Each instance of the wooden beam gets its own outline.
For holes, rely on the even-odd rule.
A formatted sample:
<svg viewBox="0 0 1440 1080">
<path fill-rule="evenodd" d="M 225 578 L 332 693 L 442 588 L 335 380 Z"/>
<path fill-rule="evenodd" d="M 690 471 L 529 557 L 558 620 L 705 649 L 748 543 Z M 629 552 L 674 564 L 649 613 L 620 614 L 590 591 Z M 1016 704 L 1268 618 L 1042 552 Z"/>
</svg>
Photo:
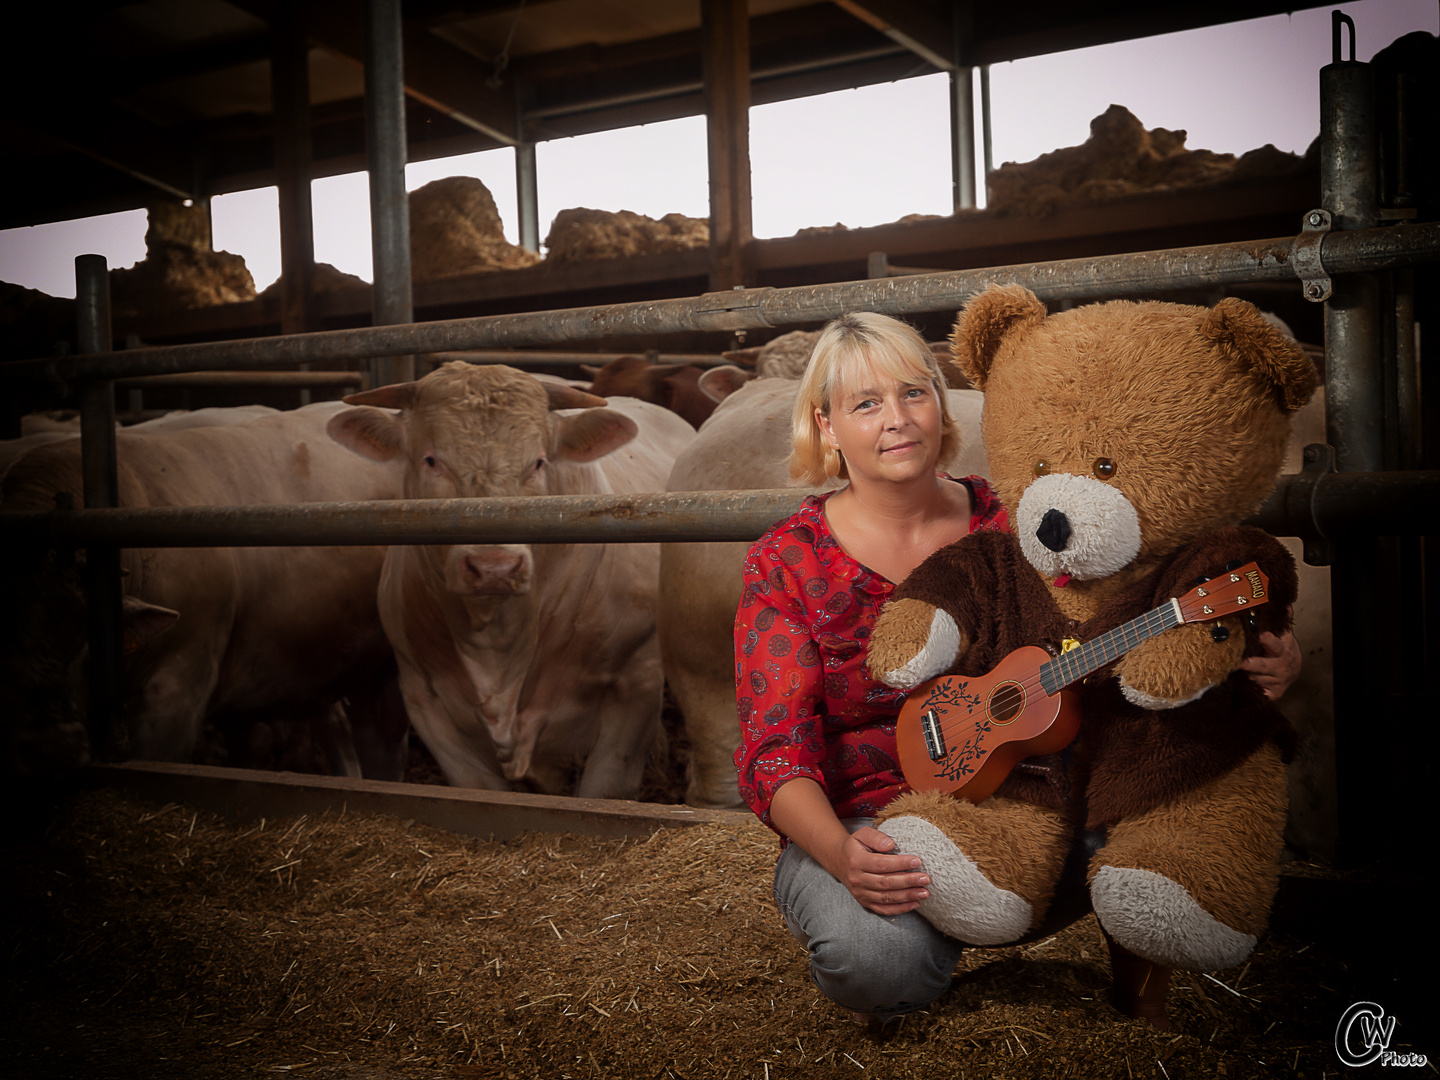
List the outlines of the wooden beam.
<svg viewBox="0 0 1440 1080">
<path fill-rule="evenodd" d="M 751 818 L 749 811 L 696 809 L 678 805 L 587 799 L 219 767 L 135 761 L 123 764 L 91 766 L 77 778 L 83 788 L 117 788 L 135 796 L 162 803 L 179 802 L 240 821 L 329 812 L 384 814 L 479 838 L 505 840 L 524 832 L 577 833 L 604 838 L 649 836 L 661 828 L 717 823 L 737 826 Z"/>
<path fill-rule="evenodd" d="M 487 64 L 431 34 L 423 25 L 407 19 L 402 23 L 406 93 L 473 129 L 510 146 L 517 142 L 514 80 L 505 82 L 497 89 L 486 85 L 493 73 Z M 313 41 L 363 66 L 364 48 L 361 20 L 357 18 L 357 5 L 341 0 L 317 0 L 309 29 Z"/>
<path fill-rule="evenodd" d="M 726 290 L 749 284 L 750 273 L 745 262 L 753 239 L 748 133 L 749 83 L 748 0 L 702 0 L 701 7 L 710 199 L 711 291 Z"/>
<path fill-rule="evenodd" d="M 923 3 L 918 0 L 832 0 L 835 4 L 941 70 L 955 70 L 954 35 L 948 4 Z"/>
<path fill-rule="evenodd" d="M 318 315 L 313 298 L 314 261 L 313 212 L 311 190 L 311 121 L 304 0 L 278 5 L 272 29 L 271 75 L 272 105 L 275 118 L 275 161 L 278 186 L 281 245 L 281 327 L 284 334 L 304 333 L 318 328 Z"/>
</svg>

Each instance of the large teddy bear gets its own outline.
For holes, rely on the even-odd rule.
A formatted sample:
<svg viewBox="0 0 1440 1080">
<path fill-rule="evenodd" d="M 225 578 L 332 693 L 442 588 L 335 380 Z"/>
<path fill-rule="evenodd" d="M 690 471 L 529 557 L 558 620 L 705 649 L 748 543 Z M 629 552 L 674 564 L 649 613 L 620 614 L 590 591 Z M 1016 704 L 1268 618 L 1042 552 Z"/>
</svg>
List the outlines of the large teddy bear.
<svg viewBox="0 0 1440 1080">
<path fill-rule="evenodd" d="M 921 859 L 933 882 L 920 913 L 952 936 L 982 946 L 1015 941 L 1043 921 L 1065 862 L 1083 834 L 1089 845 L 1090 901 L 1110 942 L 1120 1008 L 1164 1027 L 1163 995 L 1170 969 L 1217 970 L 1243 962 L 1263 932 L 1275 890 L 1286 808 L 1285 764 L 1293 739 L 1281 713 L 1238 665 L 1259 650 L 1258 635 L 1285 629 L 1297 587 L 1293 559 L 1272 536 L 1237 524 L 1259 506 L 1277 479 L 1293 414 L 1313 393 L 1316 373 L 1308 357 L 1246 302 L 1226 298 L 1213 309 L 1168 303 L 1117 301 L 1052 314 L 1025 288 L 1005 285 L 975 296 L 960 315 L 951 341 L 957 361 L 985 398 L 983 428 L 992 484 L 1011 512 L 1012 533 L 975 533 L 935 553 L 899 586 L 873 631 L 867 663 L 878 680 L 906 690 L 944 673 L 979 677 L 1020 646 L 1041 646 L 1054 655 L 1075 640 L 1084 642 L 1252 560 L 1269 577 L 1269 602 L 1234 616 L 1177 626 L 1144 641 L 1079 684 L 1080 734 L 1065 751 L 1020 762 L 992 796 L 979 803 L 932 791 L 907 794 L 888 807 L 879 826 Z"/>
</svg>

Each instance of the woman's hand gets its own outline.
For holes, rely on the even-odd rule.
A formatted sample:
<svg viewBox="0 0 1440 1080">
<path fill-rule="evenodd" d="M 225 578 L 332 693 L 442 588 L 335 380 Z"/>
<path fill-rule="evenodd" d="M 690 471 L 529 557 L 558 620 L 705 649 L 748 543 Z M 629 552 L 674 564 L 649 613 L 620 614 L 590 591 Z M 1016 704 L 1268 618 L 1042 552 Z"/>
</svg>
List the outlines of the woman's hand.
<svg viewBox="0 0 1440 1080">
<path fill-rule="evenodd" d="M 920 859 L 912 855 L 888 854 L 896 847 L 893 838 L 870 826 L 865 826 L 846 838 L 833 858 L 832 872 L 841 881 L 862 906 L 880 915 L 896 915 L 914 910 L 928 895 L 929 876 L 923 872 Z"/>
<path fill-rule="evenodd" d="M 1288 630 L 1279 637 L 1267 631 L 1260 635 L 1259 642 L 1265 653 L 1244 659 L 1239 669 L 1249 672 L 1251 677 L 1271 701 L 1279 700 L 1299 676 L 1302 664 L 1302 656 L 1293 633 Z"/>
</svg>

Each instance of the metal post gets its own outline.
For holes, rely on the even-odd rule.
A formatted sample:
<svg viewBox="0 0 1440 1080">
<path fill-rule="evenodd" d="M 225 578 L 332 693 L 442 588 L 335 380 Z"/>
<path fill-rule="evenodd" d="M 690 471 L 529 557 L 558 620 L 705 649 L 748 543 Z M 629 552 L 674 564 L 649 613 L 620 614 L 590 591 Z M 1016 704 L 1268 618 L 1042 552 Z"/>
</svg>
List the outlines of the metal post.
<svg viewBox="0 0 1440 1080">
<path fill-rule="evenodd" d="M 123 684 L 122 649 L 122 591 L 119 550 L 114 547 L 89 546 L 86 551 L 85 580 L 89 653 L 89 697 L 88 722 L 92 753 L 98 757 L 108 754 L 113 735 L 120 728 Z M 80 394 L 83 501 L 86 508 L 117 507 L 119 502 L 114 393 L 114 382 L 102 379 L 84 382 Z M 113 347 L 107 262 L 103 255 L 80 255 L 75 260 L 77 285 L 76 298 L 77 346 L 81 355 L 108 352 Z"/>
<path fill-rule="evenodd" d="M 1381 369 L 1378 283 L 1372 274 L 1338 278 L 1325 314 L 1327 405 L 1327 433 L 1341 470 L 1371 471 L 1383 469 L 1383 378 Z M 1345 61 L 1327 66 L 1320 71 L 1322 203 L 1331 213 L 1336 230 L 1372 229 L 1379 221 L 1377 198 L 1378 166 L 1376 150 L 1373 79 L 1369 65 Z"/>
<path fill-rule="evenodd" d="M 275 155 L 280 215 L 282 271 L 281 280 L 281 329 L 285 335 L 317 329 L 313 297 L 314 258 L 313 213 L 311 194 L 311 135 L 306 22 L 309 4 L 304 0 L 276 5 L 272 27 L 271 60 L 271 84 L 275 126 Z"/>
<path fill-rule="evenodd" d="M 413 321 L 410 233 L 405 171 L 407 153 L 400 0 L 367 0 L 365 35 L 365 98 L 374 284 L 372 294 L 373 321 L 377 325 L 406 324 Z M 377 358 L 374 365 L 374 384 L 381 385 L 415 380 L 415 363 L 413 355 Z"/>
<path fill-rule="evenodd" d="M 1405 781 L 1396 773 L 1398 745 L 1389 725 L 1374 725 L 1374 716 L 1403 717 L 1406 677 L 1401 667 L 1406 648 L 1395 636 L 1403 618 L 1396 609 L 1403 586 L 1393 542 L 1370 536 L 1337 543 L 1332 571 L 1332 656 L 1345 659 L 1334 667 L 1336 785 L 1338 814 L 1337 861 L 1352 865 L 1378 857 L 1377 838 L 1389 839 L 1387 824 L 1403 816 Z M 1325 310 L 1327 432 L 1340 473 L 1384 470 L 1385 371 L 1382 362 L 1384 331 L 1380 316 L 1381 283 L 1374 273 L 1337 276 Z M 1369 65 L 1354 62 L 1354 25 L 1344 14 L 1334 12 L 1335 62 L 1320 70 L 1322 207 L 1330 212 L 1336 230 L 1369 229 L 1378 224 L 1378 161 L 1373 74 Z M 1352 60 L 1341 61 L 1341 27 L 1349 24 Z"/>
<path fill-rule="evenodd" d="M 981 65 L 980 70 L 981 104 L 983 144 L 983 164 L 986 177 L 994 170 L 992 124 L 992 112 L 990 78 L 990 65 Z"/>
<path fill-rule="evenodd" d="M 975 208 L 976 204 L 973 68 L 962 66 L 950 72 L 950 87 L 953 203 L 956 211 Z"/>
<path fill-rule="evenodd" d="M 538 195 L 538 179 L 535 144 L 527 140 L 516 144 L 515 155 L 520 242 L 522 247 L 539 254 L 540 246 Z"/>
</svg>

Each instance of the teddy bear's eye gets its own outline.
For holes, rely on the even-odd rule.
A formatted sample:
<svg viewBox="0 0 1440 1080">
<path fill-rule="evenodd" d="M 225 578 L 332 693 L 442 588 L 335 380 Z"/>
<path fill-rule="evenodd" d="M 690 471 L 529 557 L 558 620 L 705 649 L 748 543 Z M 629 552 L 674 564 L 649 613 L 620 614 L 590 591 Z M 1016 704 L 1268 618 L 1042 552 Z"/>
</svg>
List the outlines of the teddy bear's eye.
<svg viewBox="0 0 1440 1080">
<path fill-rule="evenodd" d="M 1092 468 L 1095 476 L 1102 480 L 1108 480 L 1114 477 L 1117 471 L 1117 465 L 1111 458 L 1099 457 L 1093 463 Z"/>
<path fill-rule="evenodd" d="M 1034 475 L 1038 477 L 1048 475 L 1051 470 L 1051 466 L 1045 460 L 1038 460 L 1034 466 Z"/>
</svg>

